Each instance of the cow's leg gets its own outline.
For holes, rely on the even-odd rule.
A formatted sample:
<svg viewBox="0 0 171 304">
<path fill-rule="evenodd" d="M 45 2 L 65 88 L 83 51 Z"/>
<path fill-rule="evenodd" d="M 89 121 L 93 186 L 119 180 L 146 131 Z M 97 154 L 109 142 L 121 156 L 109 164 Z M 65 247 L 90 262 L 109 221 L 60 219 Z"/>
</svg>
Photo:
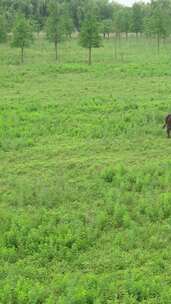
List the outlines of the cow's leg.
<svg viewBox="0 0 171 304">
<path fill-rule="evenodd" d="M 169 139 L 170 137 L 170 130 L 171 129 L 167 128 L 167 133 Z"/>
</svg>

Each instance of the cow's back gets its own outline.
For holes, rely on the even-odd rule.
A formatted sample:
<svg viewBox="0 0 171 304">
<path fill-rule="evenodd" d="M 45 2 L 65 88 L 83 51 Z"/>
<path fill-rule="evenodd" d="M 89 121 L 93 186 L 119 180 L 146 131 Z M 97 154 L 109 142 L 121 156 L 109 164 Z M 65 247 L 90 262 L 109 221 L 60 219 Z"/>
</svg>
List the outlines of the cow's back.
<svg viewBox="0 0 171 304">
<path fill-rule="evenodd" d="M 166 121 L 167 127 L 171 128 L 171 114 L 169 114 L 168 116 L 167 114 Z"/>
</svg>

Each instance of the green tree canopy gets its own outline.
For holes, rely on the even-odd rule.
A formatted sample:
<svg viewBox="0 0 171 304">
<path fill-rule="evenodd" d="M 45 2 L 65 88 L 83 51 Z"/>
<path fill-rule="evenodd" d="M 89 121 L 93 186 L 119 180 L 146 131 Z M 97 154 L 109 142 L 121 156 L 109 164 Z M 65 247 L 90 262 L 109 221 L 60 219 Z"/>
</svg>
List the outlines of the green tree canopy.
<svg viewBox="0 0 171 304">
<path fill-rule="evenodd" d="M 58 3 L 56 1 L 52 1 L 49 6 L 49 16 L 48 16 L 46 29 L 47 35 L 48 40 L 54 43 L 55 49 L 55 55 L 56 61 L 58 58 L 58 45 L 61 41 L 64 35 L 65 31 L 63 19 L 63 13 L 62 6 Z"/>
<path fill-rule="evenodd" d="M 158 51 L 159 53 L 160 46 L 160 42 L 161 38 L 165 38 L 169 36 L 171 32 L 171 1 L 169 0 L 155 0 L 157 1 L 152 1 L 150 6 L 149 9 L 148 14 L 144 19 L 144 30 L 147 35 L 155 35 L 157 38 L 157 43 Z"/>
<path fill-rule="evenodd" d="M 128 36 L 129 31 L 130 33 L 131 27 L 131 9 L 127 7 L 123 7 L 120 11 L 120 24 L 121 32 L 126 33 L 126 39 Z"/>
<path fill-rule="evenodd" d="M 143 27 L 144 11 L 144 4 L 142 3 L 135 3 L 132 8 L 132 14 L 131 31 L 135 33 L 136 33 L 137 36 L 139 34 L 137 33 L 142 33 L 143 31 Z"/>
<path fill-rule="evenodd" d="M 81 28 L 80 37 L 80 42 L 81 46 L 88 49 L 89 51 L 89 59 L 88 61 L 90 65 L 91 63 L 91 54 L 92 48 L 96 48 L 100 47 L 101 43 L 101 38 L 99 32 L 99 25 L 96 18 L 94 14 L 89 13 L 83 23 Z"/>
<path fill-rule="evenodd" d="M 21 50 L 21 62 L 23 62 L 24 56 L 24 50 L 25 48 L 30 46 L 30 45 L 33 41 L 33 37 L 32 28 L 28 20 L 22 15 L 18 15 L 15 22 L 13 31 L 13 35 L 12 46 L 15 47 L 20 48 Z"/>
<path fill-rule="evenodd" d="M 111 19 L 106 19 L 101 22 L 101 28 L 100 26 L 101 30 L 102 34 L 103 33 L 104 37 L 104 39 L 106 34 L 107 34 L 109 39 L 109 35 L 112 31 L 113 27 L 113 23 Z"/>
<path fill-rule="evenodd" d="M 0 43 L 5 42 L 7 37 L 6 22 L 5 17 L 0 15 Z"/>
<path fill-rule="evenodd" d="M 63 7 L 63 27 L 66 35 L 70 37 L 71 37 L 71 35 L 74 31 L 75 29 L 73 19 L 72 19 L 70 11 L 69 6 L 66 2 Z"/>
</svg>

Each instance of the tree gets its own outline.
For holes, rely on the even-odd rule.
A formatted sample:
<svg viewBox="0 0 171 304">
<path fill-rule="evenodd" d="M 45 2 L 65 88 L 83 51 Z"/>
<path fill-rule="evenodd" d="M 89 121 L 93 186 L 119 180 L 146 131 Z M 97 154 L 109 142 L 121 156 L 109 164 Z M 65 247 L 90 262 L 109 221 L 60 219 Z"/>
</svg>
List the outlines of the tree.
<svg viewBox="0 0 171 304">
<path fill-rule="evenodd" d="M 48 40 L 54 43 L 55 49 L 55 57 L 57 61 L 58 59 L 58 45 L 61 41 L 65 32 L 64 29 L 64 25 L 62 17 L 63 14 L 61 5 L 55 1 L 52 1 L 49 7 L 49 15 L 47 21 L 47 28 L 46 26 L 47 36 Z"/>
<path fill-rule="evenodd" d="M 122 22 L 121 13 L 122 7 L 118 5 L 116 5 L 115 8 L 113 16 L 113 30 L 115 34 L 114 41 L 114 49 L 115 59 L 117 59 L 118 55 L 118 46 L 120 46 L 120 42 L 122 29 Z"/>
<path fill-rule="evenodd" d="M 144 29 L 146 34 L 149 35 L 155 35 L 157 39 L 157 49 L 159 54 L 160 48 L 160 42 L 162 38 L 164 39 L 169 36 L 169 35 L 171 31 L 171 22 L 170 18 L 171 6 L 171 2 L 168 0 L 157 0 L 151 2 L 149 13 L 144 20 Z"/>
<path fill-rule="evenodd" d="M 12 46 L 15 47 L 22 49 L 21 50 L 21 61 L 23 64 L 24 56 L 24 50 L 25 48 L 30 46 L 30 45 L 33 41 L 33 37 L 32 28 L 29 22 L 23 15 L 19 15 L 16 19 L 13 31 L 13 35 Z"/>
<path fill-rule="evenodd" d="M 128 38 L 128 34 L 131 28 L 131 9 L 127 7 L 123 7 L 120 11 L 120 28 L 121 32 L 125 33 L 126 35 L 126 39 Z"/>
<path fill-rule="evenodd" d="M 116 36 L 120 36 L 120 34 L 122 31 L 122 11 L 123 7 L 121 5 L 117 4 L 114 3 L 113 6 L 113 10 L 114 12 L 112 17 L 113 23 L 113 31 L 115 32 Z"/>
<path fill-rule="evenodd" d="M 38 37 L 39 37 L 39 35 L 41 31 L 42 27 L 41 20 L 38 19 L 40 18 L 35 18 L 37 19 L 34 19 L 31 21 L 34 32 L 36 32 Z"/>
<path fill-rule="evenodd" d="M 111 20 L 113 15 L 113 5 L 112 1 L 104 0 L 98 0 L 97 3 L 97 7 L 98 15 L 100 20 Z"/>
<path fill-rule="evenodd" d="M 70 13 L 68 4 L 65 3 L 63 9 L 63 25 L 66 36 L 69 36 L 67 37 L 71 38 L 71 36 L 75 29 L 74 28 L 74 24 L 71 16 Z"/>
<path fill-rule="evenodd" d="M 6 22 L 4 16 L 0 16 L 0 43 L 2 43 L 6 41 L 7 34 L 6 29 Z"/>
<path fill-rule="evenodd" d="M 64 24 L 63 22 L 64 26 L 65 34 L 69 37 L 71 38 L 71 36 L 74 31 L 74 25 L 71 17 L 69 16 L 65 16 L 64 19 Z"/>
<path fill-rule="evenodd" d="M 74 25 L 74 27 L 78 30 L 76 31 L 80 31 L 81 25 L 81 24 L 83 21 L 85 16 L 84 12 L 85 0 L 70 0 L 69 8 Z"/>
<path fill-rule="evenodd" d="M 136 37 L 138 37 L 138 33 L 142 33 L 143 29 L 143 17 L 144 19 L 143 4 L 141 3 L 135 3 L 132 8 L 132 22 L 131 29 L 133 33 L 136 33 Z"/>
<path fill-rule="evenodd" d="M 108 37 L 109 39 L 109 36 L 112 31 L 112 20 L 110 19 L 106 19 L 102 21 L 101 26 L 101 32 L 103 33 L 104 39 L 107 33 Z"/>
<path fill-rule="evenodd" d="M 89 56 L 88 63 L 91 64 L 91 58 L 92 48 L 96 48 L 100 47 L 101 43 L 101 38 L 99 34 L 99 26 L 95 16 L 92 14 L 88 14 L 82 25 L 80 35 L 80 42 L 81 46 L 88 49 L 89 51 Z"/>
</svg>

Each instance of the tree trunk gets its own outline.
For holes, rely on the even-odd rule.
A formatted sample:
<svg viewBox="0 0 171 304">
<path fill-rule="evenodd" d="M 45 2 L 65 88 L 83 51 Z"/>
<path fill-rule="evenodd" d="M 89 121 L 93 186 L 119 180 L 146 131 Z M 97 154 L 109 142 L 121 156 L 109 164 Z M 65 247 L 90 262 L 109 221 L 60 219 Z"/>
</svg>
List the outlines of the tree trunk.
<svg viewBox="0 0 171 304">
<path fill-rule="evenodd" d="M 110 37 L 110 33 L 108 33 L 108 40 Z"/>
<path fill-rule="evenodd" d="M 25 62 L 24 61 L 24 48 L 22 46 L 21 51 L 21 63 Z"/>
<path fill-rule="evenodd" d="M 117 59 L 117 33 L 115 33 L 114 44 L 114 55 L 116 61 Z"/>
<path fill-rule="evenodd" d="M 89 57 L 88 64 L 91 65 L 91 50 L 92 50 L 90 46 L 89 49 Z"/>
<path fill-rule="evenodd" d="M 157 50 L 159 56 L 160 50 L 160 36 L 158 32 L 157 37 Z"/>
<path fill-rule="evenodd" d="M 56 41 L 55 43 L 55 56 L 56 62 L 58 59 L 58 45 Z"/>
<path fill-rule="evenodd" d="M 103 37 L 105 40 L 105 33 L 103 33 Z"/>
<path fill-rule="evenodd" d="M 118 40 L 120 44 L 121 38 L 121 33 L 119 31 L 118 36 Z"/>
</svg>

